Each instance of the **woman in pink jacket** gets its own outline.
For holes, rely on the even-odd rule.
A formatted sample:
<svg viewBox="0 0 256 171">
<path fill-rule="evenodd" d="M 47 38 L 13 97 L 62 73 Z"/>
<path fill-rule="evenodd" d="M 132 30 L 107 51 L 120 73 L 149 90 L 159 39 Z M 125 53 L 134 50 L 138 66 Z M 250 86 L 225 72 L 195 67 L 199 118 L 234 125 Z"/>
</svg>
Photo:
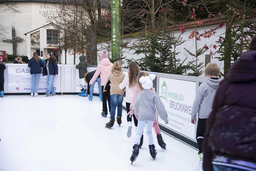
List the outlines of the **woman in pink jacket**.
<svg viewBox="0 0 256 171">
<path fill-rule="evenodd" d="M 106 102 L 108 99 L 109 112 L 110 110 L 110 93 L 109 91 L 105 92 L 104 93 L 103 88 L 106 83 L 107 79 L 109 76 L 111 72 L 112 67 L 113 65 L 108 58 L 108 56 L 106 50 L 104 50 L 101 56 L 101 61 L 97 68 L 97 69 L 94 75 L 90 81 L 89 85 L 91 86 L 100 74 L 101 81 L 102 95 L 102 105 L 103 103 L 102 110 L 102 116 L 106 117 L 108 112 L 107 107 L 107 102 Z"/>
</svg>

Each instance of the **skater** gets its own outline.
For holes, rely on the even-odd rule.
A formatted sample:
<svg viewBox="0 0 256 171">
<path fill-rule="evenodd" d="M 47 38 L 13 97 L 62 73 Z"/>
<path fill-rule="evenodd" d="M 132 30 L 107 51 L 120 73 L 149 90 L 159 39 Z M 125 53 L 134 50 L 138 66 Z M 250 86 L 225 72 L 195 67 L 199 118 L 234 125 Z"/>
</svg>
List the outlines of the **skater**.
<svg viewBox="0 0 256 171">
<path fill-rule="evenodd" d="M 220 69 L 217 63 L 208 63 L 206 67 L 205 68 L 206 81 L 201 84 L 197 91 L 192 108 L 191 113 L 191 121 L 192 125 L 197 123 L 197 129 L 196 136 L 199 152 L 198 150 L 199 162 L 199 167 L 201 167 L 202 161 L 202 157 L 203 153 L 202 148 L 205 130 L 206 128 L 206 122 L 209 115 L 211 111 L 211 107 L 213 102 L 213 99 L 218 88 L 221 79 L 220 78 Z M 198 113 L 198 123 L 196 117 Z"/>
<path fill-rule="evenodd" d="M 101 81 L 100 76 L 98 76 L 98 77 L 90 87 L 89 83 L 94 74 L 95 74 L 96 70 L 93 71 L 89 72 L 88 72 L 85 74 L 84 79 L 87 84 L 87 87 L 88 97 L 91 102 L 93 100 L 93 96 L 94 84 L 97 82 L 99 90 L 98 89 L 99 93 L 99 96 L 102 102 L 102 96 Z"/>
<path fill-rule="evenodd" d="M 106 50 L 104 50 L 102 54 L 100 64 L 99 64 L 93 77 L 90 81 L 89 83 L 90 87 L 98 77 L 100 75 L 101 80 L 102 96 L 102 111 L 101 115 L 104 117 L 106 117 L 108 113 L 107 105 L 107 101 L 108 101 L 109 111 L 111 110 L 110 103 L 110 95 L 109 91 L 107 92 L 103 92 L 104 85 L 107 83 L 107 79 L 111 71 L 113 65 L 108 58 L 108 56 Z"/>
<path fill-rule="evenodd" d="M 130 106 L 134 95 L 134 93 L 138 84 L 138 76 L 140 71 L 138 66 L 135 62 L 131 62 L 128 67 L 128 75 L 126 75 L 123 81 L 119 86 L 120 89 L 122 89 L 126 88 L 126 96 L 124 99 L 126 102 L 126 110 L 128 114 L 130 110 Z M 133 117 L 134 124 L 137 128 L 137 125 L 138 121 L 134 114 L 130 114 L 132 115 L 127 115 L 127 122 L 128 128 L 127 133 L 127 137 L 129 137 L 131 136 L 132 128 L 132 119 Z"/>
<path fill-rule="evenodd" d="M 37 54 L 37 52 L 34 52 L 33 55 L 32 59 L 29 60 L 28 67 L 30 67 L 31 79 L 31 94 L 32 98 L 33 96 L 37 97 L 38 95 L 38 86 L 41 73 L 41 69 L 44 65 L 41 59 Z"/>
<path fill-rule="evenodd" d="M 149 151 L 152 158 L 155 159 L 157 153 L 156 152 L 153 140 L 152 131 L 151 132 L 156 115 L 156 110 L 157 110 L 160 116 L 165 122 L 165 124 L 168 124 L 168 116 L 164 106 L 156 92 L 150 91 L 153 86 L 153 82 L 151 82 L 155 79 L 155 75 L 151 74 L 148 76 L 142 76 L 139 80 L 139 81 L 142 85 L 143 89 L 140 94 L 139 94 L 135 103 L 135 115 L 138 115 L 138 127 L 134 146 L 133 147 L 133 152 L 131 157 L 130 158 L 131 163 L 133 163 L 136 159 L 139 153 L 139 146 L 141 135 L 142 137 L 143 130 L 146 124 L 147 124 L 147 132 L 149 144 Z"/>
<path fill-rule="evenodd" d="M 163 149 L 166 149 L 166 144 L 163 139 L 161 134 L 159 126 L 157 122 L 156 117 L 153 124 L 153 125 L 156 135 L 159 146 Z M 130 115 L 131 115 L 135 113 L 134 108 L 134 107 L 137 97 L 139 94 L 143 89 L 142 84 L 138 82 L 138 85 L 135 90 L 133 99 L 131 103 L 130 110 L 131 111 L 127 114 Z M 144 72 L 140 72 L 139 75 L 138 81 L 143 75 L 144 76 L 148 76 L 148 73 Z M 140 149 L 143 144 L 143 136 L 144 138 L 143 133 L 140 140 L 140 141 L 139 147 Z M 155 92 L 153 87 L 152 86 L 151 91 Z M 138 126 L 136 125 L 135 125 L 136 127 Z"/>
<path fill-rule="evenodd" d="M 116 61 L 113 65 L 113 67 L 109 76 L 107 80 L 108 80 L 111 82 L 110 87 L 111 109 L 111 113 L 110 120 L 106 125 L 107 128 L 111 128 L 114 124 L 115 120 L 115 115 L 116 109 L 117 107 L 117 122 L 119 125 L 120 126 L 122 122 L 122 104 L 123 100 L 124 90 L 119 88 L 119 85 L 123 80 L 125 76 L 122 69 L 122 65 L 120 61 Z"/>
<path fill-rule="evenodd" d="M 54 96 L 55 94 L 55 90 L 53 86 L 54 80 L 54 78 L 58 76 L 58 72 L 57 59 L 52 55 L 50 55 L 49 52 L 46 56 L 47 60 L 46 58 L 45 63 L 43 70 L 43 75 L 47 75 L 47 90 L 45 95 L 47 98 L 50 94 Z"/>
<path fill-rule="evenodd" d="M 255 104 L 256 98 L 255 94 L 256 90 L 256 36 L 254 36 L 249 45 L 249 51 L 242 53 L 240 57 L 230 68 L 226 76 L 221 82 L 214 98 L 211 112 L 207 120 L 206 127 L 206 133 L 204 134 L 203 151 L 203 167 L 204 171 L 222 171 L 226 170 L 239 171 L 256 171 L 256 126 L 255 128 L 256 120 L 256 109 Z"/>
<path fill-rule="evenodd" d="M 6 68 L 4 61 L 3 63 L 3 59 L 4 58 L 0 57 L 0 97 L 4 97 L 4 71 Z"/>
<path fill-rule="evenodd" d="M 84 77 L 87 72 L 87 64 L 85 60 L 87 58 L 83 55 L 79 57 L 80 62 L 78 63 L 80 64 L 76 65 L 76 69 L 79 69 L 79 79 L 81 91 L 81 93 L 79 93 L 79 96 L 85 97 L 89 96 L 88 95 L 86 91 L 86 84 L 84 78 Z"/>
</svg>

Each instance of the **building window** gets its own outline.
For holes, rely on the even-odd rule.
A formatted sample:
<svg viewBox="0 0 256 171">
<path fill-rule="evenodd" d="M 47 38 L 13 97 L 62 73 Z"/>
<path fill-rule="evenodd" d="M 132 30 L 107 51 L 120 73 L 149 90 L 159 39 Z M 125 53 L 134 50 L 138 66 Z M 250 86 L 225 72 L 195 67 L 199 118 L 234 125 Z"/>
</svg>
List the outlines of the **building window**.
<svg viewBox="0 0 256 171">
<path fill-rule="evenodd" d="M 47 31 L 47 44 L 58 44 L 58 31 L 57 30 L 49 29 Z"/>
</svg>

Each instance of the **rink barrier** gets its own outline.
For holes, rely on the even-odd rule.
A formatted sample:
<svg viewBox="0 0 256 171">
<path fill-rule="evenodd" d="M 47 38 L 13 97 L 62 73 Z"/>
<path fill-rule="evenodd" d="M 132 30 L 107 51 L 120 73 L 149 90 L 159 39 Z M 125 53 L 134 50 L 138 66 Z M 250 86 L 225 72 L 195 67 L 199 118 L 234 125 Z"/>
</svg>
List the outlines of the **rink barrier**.
<svg viewBox="0 0 256 171">
<path fill-rule="evenodd" d="M 184 76 L 180 75 L 151 72 L 146 71 L 150 74 L 151 73 L 156 75 L 156 78 L 153 82 L 155 89 L 163 103 L 168 114 L 169 124 L 167 125 L 160 119 L 157 113 L 157 120 L 161 130 L 183 142 L 192 147 L 197 148 L 196 137 L 196 125 L 190 123 L 191 118 L 190 114 L 196 91 L 201 83 L 206 79 L 202 77 Z M 5 94 L 30 94 L 31 78 L 30 70 L 27 64 L 6 64 L 4 89 L 5 87 Z M 58 77 L 55 78 L 54 85 L 56 90 L 56 94 L 76 94 L 80 92 L 79 79 L 78 69 L 75 68 L 75 65 L 66 65 L 58 64 L 59 72 Z M 47 77 L 41 75 L 40 80 L 38 94 L 44 94 L 46 90 Z M 94 89 L 94 94 L 98 96 L 98 87 L 96 82 Z M 88 66 L 88 71 L 92 71 L 96 69 L 96 66 Z M 126 74 L 128 71 L 127 69 L 123 69 Z M 125 110 L 125 103 L 122 104 Z"/>
</svg>

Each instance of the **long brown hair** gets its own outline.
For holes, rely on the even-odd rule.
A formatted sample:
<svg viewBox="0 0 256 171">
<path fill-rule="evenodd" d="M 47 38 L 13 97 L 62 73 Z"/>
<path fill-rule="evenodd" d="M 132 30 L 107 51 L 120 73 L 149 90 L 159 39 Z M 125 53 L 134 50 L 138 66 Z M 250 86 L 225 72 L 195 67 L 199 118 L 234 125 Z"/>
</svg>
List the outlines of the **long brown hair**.
<svg viewBox="0 0 256 171">
<path fill-rule="evenodd" d="M 57 61 L 56 57 L 52 56 L 54 55 L 48 54 L 50 55 L 49 62 L 57 62 Z"/>
<path fill-rule="evenodd" d="M 138 80 L 138 84 L 141 90 L 145 89 L 143 88 L 141 82 L 140 84 L 139 79 L 143 76 L 148 76 L 148 73 L 144 72 L 140 72 L 139 75 Z"/>
<path fill-rule="evenodd" d="M 34 52 L 33 55 L 33 57 L 36 61 L 37 62 L 41 59 L 38 55 L 37 52 Z"/>
<path fill-rule="evenodd" d="M 134 62 L 130 62 L 129 67 L 128 65 L 129 71 L 129 87 L 132 87 L 134 83 L 136 85 L 138 82 L 138 76 L 140 71 L 138 65 Z"/>
</svg>

